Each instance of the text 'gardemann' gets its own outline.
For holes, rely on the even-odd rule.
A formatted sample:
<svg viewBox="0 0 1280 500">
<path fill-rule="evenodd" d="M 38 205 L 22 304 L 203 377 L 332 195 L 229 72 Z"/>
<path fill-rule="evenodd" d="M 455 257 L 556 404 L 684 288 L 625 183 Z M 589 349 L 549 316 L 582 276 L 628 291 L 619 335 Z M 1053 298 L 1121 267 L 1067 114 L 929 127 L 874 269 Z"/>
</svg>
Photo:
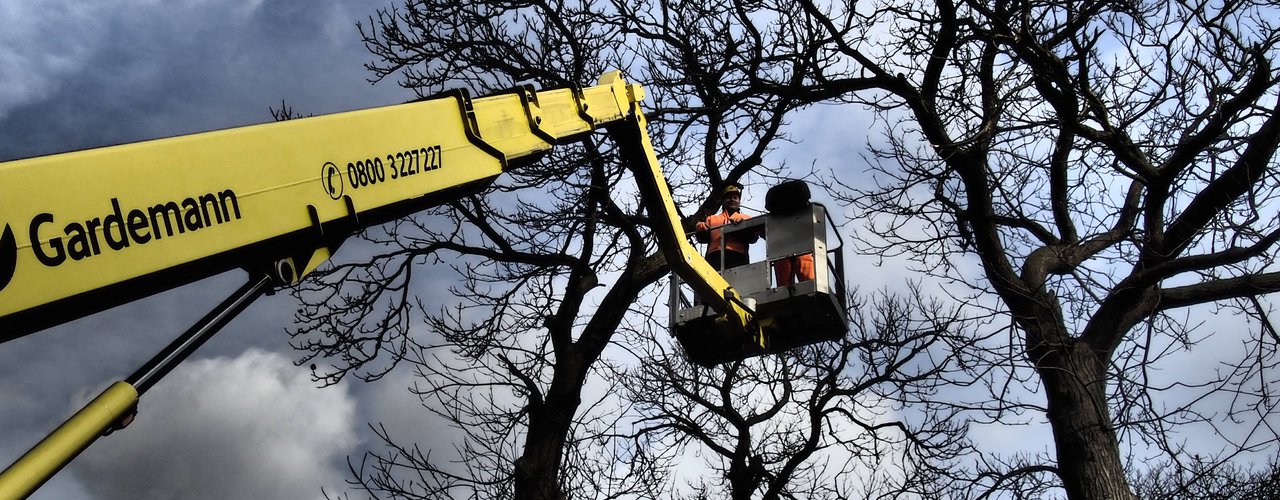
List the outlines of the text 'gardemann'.
<svg viewBox="0 0 1280 500">
<path fill-rule="evenodd" d="M 46 266 L 58 266 L 70 258 L 76 261 L 102 254 L 105 247 L 115 251 L 123 250 L 131 245 L 142 245 L 165 238 L 240 219 L 241 214 L 236 193 L 229 189 L 217 193 L 210 193 L 146 207 L 122 210 L 118 198 L 111 198 L 112 212 L 100 218 L 95 217 L 82 222 L 72 222 L 63 227 L 63 236 L 51 237 L 45 245 L 39 236 L 43 225 L 56 223 L 54 215 L 46 212 L 36 215 L 30 222 L 30 236 L 35 256 Z"/>
</svg>

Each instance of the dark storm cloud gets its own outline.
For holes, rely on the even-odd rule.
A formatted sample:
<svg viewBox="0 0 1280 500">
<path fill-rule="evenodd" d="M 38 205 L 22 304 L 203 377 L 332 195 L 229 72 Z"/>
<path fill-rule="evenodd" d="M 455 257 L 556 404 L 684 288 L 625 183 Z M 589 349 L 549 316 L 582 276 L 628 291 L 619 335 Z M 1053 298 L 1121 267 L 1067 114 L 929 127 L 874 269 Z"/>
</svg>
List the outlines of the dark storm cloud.
<svg viewBox="0 0 1280 500">
<path fill-rule="evenodd" d="M 400 102 L 408 95 L 392 85 L 369 86 L 362 65 L 368 58 L 354 25 L 381 5 L 354 0 L 228 2 L 207 0 L 166 1 L 124 0 L 93 2 L 62 0 L 7 0 L 0 7 L 0 107 L 0 160 L 10 159 L 270 121 L 269 107 L 278 107 L 283 99 L 298 112 L 319 114 Z M 111 381 L 126 376 L 244 281 L 244 272 L 232 272 L 0 345 L 0 461 L 4 467 Z M 247 348 L 282 352 L 286 360 L 292 358 L 284 332 L 294 306 L 286 293 L 259 301 L 200 350 L 196 357 L 225 356 L 224 366 L 238 367 Z M 95 499 L 93 491 L 105 485 L 82 485 L 75 477 L 75 464 L 36 493 L 34 499 Z M 166 420 L 163 385 L 177 383 L 165 380 L 142 403 L 141 421 Z M 252 387 L 283 376 L 280 367 L 243 381 Z M 289 419 L 288 407 L 244 418 Z M 148 481 L 147 474 L 121 474 L 114 481 Z M 85 473 L 96 482 L 114 479 Z M 324 460 L 342 451 L 328 450 Z"/>
<path fill-rule="evenodd" d="M 183 2 L 176 4 L 147 5 L 142 2 L 106 2 L 57 19 L 22 20 L 44 26 L 18 41 L 5 36 L 6 48 L 0 48 L 0 60 L 19 59 L 13 53 L 25 54 L 0 82 L 37 87 L 0 95 L 0 158 L 14 158 L 267 121 L 271 120 L 268 107 L 278 107 L 282 98 L 300 112 L 323 113 L 397 102 L 402 94 L 393 85 L 369 86 L 361 64 L 368 59 L 353 23 L 374 9 L 349 2 L 312 2 L 293 0 L 229 6 L 222 2 Z"/>
</svg>

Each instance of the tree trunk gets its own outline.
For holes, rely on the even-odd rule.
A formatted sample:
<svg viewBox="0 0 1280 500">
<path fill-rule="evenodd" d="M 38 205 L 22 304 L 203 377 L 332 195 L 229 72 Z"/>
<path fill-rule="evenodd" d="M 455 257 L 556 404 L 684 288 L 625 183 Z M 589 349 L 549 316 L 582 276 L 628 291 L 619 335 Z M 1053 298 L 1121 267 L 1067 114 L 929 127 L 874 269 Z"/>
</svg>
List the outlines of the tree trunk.
<svg viewBox="0 0 1280 500">
<path fill-rule="evenodd" d="M 530 402 L 528 409 L 528 431 L 522 455 L 513 464 L 514 499 L 519 500 L 563 500 L 569 498 L 560 483 L 565 446 L 573 426 L 575 414 L 581 403 L 581 392 L 590 368 L 598 359 L 640 291 L 665 274 L 665 261 L 660 253 L 631 263 L 629 271 L 621 275 L 610 291 L 597 307 L 577 342 L 568 342 L 574 322 L 556 318 L 548 325 L 552 339 L 562 339 L 560 343 L 553 340 L 556 348 L 554 373 L 543 400 Z M 591 285 L 572 290 L 566 296 L 565 317 L 572 317 Z"/>
<path fill-rule="evenodd" d="M 1037 360 L 1037 368 L 1046 389 L 1048 416 L 1055 439 L 1059 474 L 1069 498 L 1077 500 L 1124 500 L 1136 498 L 1129 488 L 1119 450 L 1118 440 L 1106 402 L 1106 359 L 1101 359 L 1084 342 L 1068 341 L 1065 345 L 1051 350 Z"/>
<path fill-rule="evenodd" d="M 573 418 L 580 401 L 578 394 L 583 381 L 566 380 L 559 375 L 562 367 L 557 367 L 557 375 L 553 380 L 545 401 L 529 404 L 528 431 L 522 456 L 515 460 L 513 467 L 514 483 L 514 499 L 519 500 L 562 500 L 567 498 L 560 483 L 560 472 L 567 437 L 571 429 Z M 580 373 L 579 369 L 571 372 Z"/>
<path fill-rule="evenodd" d="M 750 463 L 751 459 L 750 450 L 740 446 L 738 450 L 740 455 L 734 458 L 726 475 L 730 485 L 730 496 L 732 500 L 751 500 L 760 484 L 760 477 L 755 469 Z"/>
</svg>

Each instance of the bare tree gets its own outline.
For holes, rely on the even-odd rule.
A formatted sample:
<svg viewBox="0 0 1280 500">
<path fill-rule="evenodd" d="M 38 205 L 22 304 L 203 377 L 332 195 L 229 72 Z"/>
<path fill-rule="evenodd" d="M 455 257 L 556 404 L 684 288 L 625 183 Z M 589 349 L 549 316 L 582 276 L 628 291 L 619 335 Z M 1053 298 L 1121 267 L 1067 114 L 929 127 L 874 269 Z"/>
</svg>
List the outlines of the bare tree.
<svg viewBox="0 0 1280 500">
<path fill-rule="evenodd" d="M 968 481 L 975 497 L 1007 491 L 1021 497 L 1061 487 L 1071 498 L 1131 498 L 1126 455 L 1152 450 L 1173 458 L 1187 455 L 1187 444 L 1168 437 L 1182 425 L 1209 426 L 1224 438 L 1211 455 L 1215 464 L 1276 447 L 1278 435 L 1264 423 L 1275 414 L 1276 335 L 1261 295 L 1280 289 L 1280 276 L 1272 268 L 1277 229 L 1275 154 L 1279 142 L 1275 9 L 1257 2 L 819 2 L 770 0 L 715 2 L 449 2 L 432 0 L 381 11 L 363 27 L 377 79 L 392 77 L 424 96 L 455 84 L 486 92 L 528 81 L 548 87 L 582 83 L 607 67 L 621 67 L 650 89 L 654 132 L 681 204 L 710 209 L 708 192 L 725 182 L 769 176 L 764 159 L 781 139 L 787 113 L 816 102 L 863 105 L 877 112 L 885 128 L 868 156 L 879 177 L 876 187 L 836 185 L 866 214 L 865 250 L 915 259 L 922 272 L 968 287 L 964 312 L 1007 341 L 975 343 L 967 356 L 987 398 L 954 402 L 973 422 L 1003 424 L 1034 412 L 1049 421 L 1055 448 L 1050 456 L 982 454 L 975 469 L 951 473 Z M 462 458 L 491 456 L 488 475 L 436 473 L 427 493 L 470 491 L 474 496 L 544 498 L 614 490 L 592 483 L 604 476 L 572 471 L 562 459 L 609 426 L 582 406 L 583 389 L 617 332 L 636 328 L 625 313 L 662 272 L 625 171 L 612 157 L 609 142 L 598 138 L 572 151 L 561 151 L 479 196 L 364 235 L 380 254 L 334 268 L 308 282 L 296 341 L 309 354 L 332 362 L 316 373 L 335 381 L 349 373 L 375 378 L 392 362 L 409 358 L 433 378 L 425 389 L 461 421 L 494 426 L 459 451 Z M 1246 346 L 1217 371 L 1170 370 L 1231 332 L 1198 327 L 1186 310 L 1251 317 L 1256 328 L 1232 339 Z M 451 309 L 421 299 L 423 275 L 447 261 L 466 279 Z M 1240 439 L 1230 433 L 1237 424 L 1252 430 Z M 554 193 L 552 201 L 525 193 Z M 430 331 L 414 327 L 425 316 Z"/>
<path fill-rule="evenodd" d="M 956 459 L 970 452 L 958 408 L 933 400 L 941 386 L 973 380 L 959 359 L 965 346 L 977 341 L 965 331 L 969 325 L 946 306 L 917 294 L 910 298 L 879 291 L 872 300 L 851 305 L 851 334 L 840 342 L 819 344 L 781 355 L 745 360 L 712 370 L 690 364 L 679 355 L 656 352 L 623 376 L 627 397 L 638 413 L 628 438 L 655 463 L 689 457 L 700 456 L 710 475 L 685 479 L 689 487 L 673 481 L 656 484 L 646 498 L 816 499 L 893 498 L 910 494 L 936 498 L 956 493 L 951 467 Z M 660 339 L 649 339 L 648 346 L 662 346 Z"/>
<path fill-rule="evenodd" d="M 378 427 L 389 448 L 353 462 L 356 485 L 378 496 L 548 499 L 610 497 L 647 472 L 614 473 L 618 460 L 600 459 L 595 437 L 613 433 L 616 403 L 583 387 L 605 363 L 601 357 L 627 321 L 648 321 L 641 313 L 629 316 L 637 297 L 665 274 L 665 264 L 647 230 L 648 217 L 629 185 L 630 173 L 614 158 L 610 141 L 597 135 L 580 145 L 560 148 L 540 161 L 504 177 L 482 193 L 360 235 L 367 257 L 341 263 L 310 277 L 296 292 L 302 303 L 293 337 L 318 377 L 332 383 L 350 375 L 372 381 L 399 363 L 409 363 L 423 376 L 416 390 L 428 408 L 464 432 L 465 440 L 449 454 L 402 445 Z M 611 6 L 593 2 L 461 2 L 436 0 L 405 2 L 402 8 L 382 9 L 361 28 L 365 42 L 378 60 L 368 65 L 377 80 L 391 78 L 422 96 L 459 84 L 480 95 L 527 83 L 550 88 L 589 83 L 607 69 L 621 67 L 646 84 L 656 108 L 649 116 L 665 162 L 685 166 L 670 178 L 683 203 L 710 207 L 709 192 L 758 168 L 793 104 L 787 99 L 746 89 L 744 67 L 760 57 L 762 47 L 742 47 L 724 25 L 727 7 L 692 5 L 670 10 L 662 40 L 641 40 L 621 33 L 628 28 Z M 448 300 L 430 297 L 439 282 L 451 283 Z"/>
<path fill-rule="evenodd" d="M 1052 428 L 1056 453 L 1039 462 L 1007 461 L 989 485 L 997 488 L 1014 475 L 1053 473 L 1070 498 L 1131 498 L 1121 440 L 1177 458 L 1186 454 L 1185 444 L 1167 438 L 1181 424 L 1209 425 L 1225 438 L 1211 453 L 1218 461 L 1276 447 L 1279 433 L 1262 423 L 1276 415 L 1269 387 L 1276 377 L 1276 340 L 1257 297 L 1280 289 L 1280 275 L 1272 266 L 1278 237 L 1276 155 L 1280 137 L 1275 60 L 1279 38 L 1274 7 L 1252 2 L 896 2 L 831 4 L 801 0 L 796 7 L 776 5 L 825 42 L 798 56 L 809 72 L 802 83 L 775 81 L 778 93 L 802 100 L 838 98 L 877 110 L 887 126 L 871 153 L 880 185 L 850 189 L 878 239 L 863 239 L 867 249 L 915 258 L 923 271 L 961 283 L 996 302 L 973 300 L 974 314 L 1005 315 L 1016 356 L 992 359 L 1018 381 L 1034 369 L 1030 387 L 1044 398 L 1043 412 Z M 1216 314 L 1245 313 L 1262 322 L 1254 336 L 1198 330 L 1185 309 L 1216 304 Z M 1193 372 L 1182 367 L 1211 335 L 1244 342 L 1248 347 L 1223 367 Z M 1013 393 L 992 391 L 996 407 L 1038 406 Z M 1240 439 L 1230 435 L 1231 425 L 1251 430 Z M 981 274 L 962 272 L 976 258 Z M 1211 399 L 1223 390 L 1231 397 Z"/>
<path fill-rule="evenodd" d="M 1194 458 L 1184 463 L 1164 462 L 1152 467 L 1133 478 L 1135 492 L 1142 498 L 1156 500 L 1188 499 L 1207 500 L 1262 500 L 1280 497 L 1280 466 L 1274 459 L 1263 467 L 1247 468 Z"/>
</svg>

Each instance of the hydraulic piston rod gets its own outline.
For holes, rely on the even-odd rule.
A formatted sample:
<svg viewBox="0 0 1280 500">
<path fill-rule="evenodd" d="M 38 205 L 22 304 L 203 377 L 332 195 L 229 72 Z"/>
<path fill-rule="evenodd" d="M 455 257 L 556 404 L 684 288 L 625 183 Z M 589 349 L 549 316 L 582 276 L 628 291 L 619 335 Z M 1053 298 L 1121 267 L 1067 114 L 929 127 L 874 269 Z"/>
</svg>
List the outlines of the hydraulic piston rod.
<svg viewBox="0 0 1280 500">
<path fill-rule="evenodd" d="M 0 500 L 26 498 L 101 436 L 126 425 L 136 410 L 139 397 L 209 339 L 271 286 L 272 277 L 263 276 L 243 286 L 145 364 L 125 381 L 117 381 L 20 458 L 0 475 Z"/>
</svg>

